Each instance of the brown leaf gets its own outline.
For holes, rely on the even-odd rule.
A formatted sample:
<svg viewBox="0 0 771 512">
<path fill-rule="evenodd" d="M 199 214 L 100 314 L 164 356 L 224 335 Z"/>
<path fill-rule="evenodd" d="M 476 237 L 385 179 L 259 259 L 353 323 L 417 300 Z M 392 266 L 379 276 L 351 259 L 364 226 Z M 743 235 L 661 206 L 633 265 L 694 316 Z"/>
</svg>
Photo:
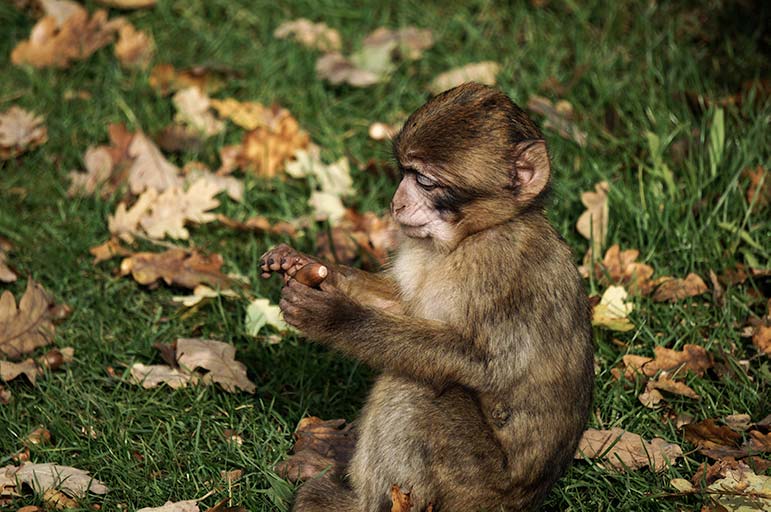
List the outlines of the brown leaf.
<svg viewBox="0 0 771 512">
<path fill-rule="evenodd" d="M 332 52 L 324 55 L 317 60 L 315 67 L 316 72 L 318 76 L 334 85 L 345 83 L 355 87 L 366 87 L 379 82 L 382 78 L 378 73 L 366 69 L 362 69 L 348 58 L 338 52 Z"/>
<path fill-rule="evenodd" d="M 609 184 L 605 180 L 595 184 L 595 191 L 583 192 L 581 195 L 581 200 L 586 209 L 580 216 L 576 224 L 576 229 L 583 237 L 592 242 L 593 259 L 599 259 L 606 237 L 608 227 L 609 215 L 607 200 L 607 196 L 609 189 Z M 614 246 L 617 252 L 619 246 Z M 608 250 L 609 254 L 613 248 Z"/>
<path fill-rule="evenodd" d="M 220 385 L 225 391 L 234 392 L 239 389 L 253 394 L 257 386 L 247 378 L 245 365 L 235 360 L 236 347 L 220 341 L 191 338 L 177 339 L 177 362 L 182 369 L 192 372 L 200 367 L 208 371 L 200 378 L 204 382 L 214 382 Z"/>
<path fill-rule="evenodd" d="M 43 287 L 30 278 L 25 292 L 17 307 L 13 294 L 9 290 L 4 291 L 0 297 L 0 353 L 11 358 L 16 358 L 37 348 L 51 343 L 55 330 L 49 314 L 49 308 L 52 302 Z"/>
<path fill-rule="evenodd" d="M 410 512 L 412 508 L 412 504 L 410 496 L 410 493 L 403 493 L 398 485 L 392 485 L 390 494 L 391 494 L 392 505 L 391 512 Z"/>
<path fill-rule="evenodd" d="M 87 11 L 82 8 L 72 13 L 60 26 L 55 16 L 45 16 L 35 24 L 28 40 L 20 42 L 11 52 L 11 59 L 14 65 L 30 65 L 37 68 L 48 67 L 67 68 L 72 61 L 85 59 L 101 48 L 114 41 L 116 32 L 125 24 L 124 18 L 107 19 L 107 11 L 100 9 L 95 11 L 90 18 Z"/>
<path fill-rule="evenodd" d="M 194 86 L 206 93 L 212 93 L 222 88 L 229 79 L 237 74 L 233 71 L 225 69 L 216 69 L 204 66 L 199 66 L 178 70 L 169 64 L 158 64 L 152 68 L 149 80 L 150 85 L 163 96 L 178 90 Z"/>
<path fill-rule="evenodd" d="M 752 204 L 757 199 L 756 206 L 760 208 L 768 206 L 771 201 L 771 177 L 766 169 L 761 166 L 759 166 L 754 169 L 746 169 L 741 176 L 749 182 L 746 193 L 747 203 Z"/>
<path fill-rule="evenodd" d="M 659 379 L 649 381 L 646 386 L 646 389 L 654 389 L 699 400 L 700 396 L 691 388 L 682 382 L 671 379 L 662 374 L 657 378 Z"/>
<path fill-rule="evenodd" d="M 568 140 L 572 140 L 581 147 L 585 147 L 587 143 L 587 134 L 575 125 L 574 120 L 574 110 L 572 105 L 565 100 L 560 100 L 556 104 L 546 98 L 541 96 L 534 95 L 529 98 L 527 105 L 527 109 L 537 114 L 544 116 L 544 128 L 553 130 L 563 138 Z"/>
<path fill-rule="evenodd" d="M 198 382 L 198 376 L 182 370 L 165 365 L 145 365 L 141 363 L 134 363 L 130 369 L 131 380 L 146 389 L 154 388 L 164 383 L 173 389 L 184 388 L 189 384 Z"/>
<path fill-rule="evenodd" d="M 0 360 L 0 379 L 7 382 L 12 380 L 22 374 L 26 376 L 30 383 L 34 385 L 37 377 L 43 374 L 42 370 L 33 359 L 29 358 L 22 362 L 16 363 Z"/>
<path fill-rule="evenodd" d="M 330 420 L 325 420 L 315 417 L 309 417 L 301 420 L 294 435 L 296 441 L 293 455 L 276 466 L 276 470 L 279 474 L 292 481 L 309 479 L 328 468 L 333 473 L 341 471 L 346 467 L 352 455 L 356 440 L 356 433 L 352 424 L 346 424 L 344 419 Z"/>
<path fill-rule="evenodd" d="M 142 133 L 136 133 L 129 147 L 128 154 L 134 159 L 128 170 L 128 180 L 132 194 L 139 194 L 147 189 L 153 188 L 159 192 L 163 192 L 169 188 L 178 187 L 181 183 L 177 166 L 167 161 L 154 143 Z"/>
<path fill-rule="evenodd" d="M 67 195 L 91 194 L 100 188 L 102 197 L 107 197 L 115 191 L 126 179 L 128 166 L 133 162 L 133 158 L 128 153 L 135 134 L 127 130 L 123 124 L 115 123 L 108 126 L 108 132 L 110 140 L 110 145 L 96 146 L 90 146 L 84 155 L 85 173 L 74 171 L 69 172 L 71 184 Z"/>
<path fill-rule="evenodd" d="M 251 171 L 260 176 L 271 178 L 277 176 L 284 167 L 285 163 L 294 155 L 297 150 L 307 147 L 310 142 L 307 132 L 301 129 L 298 122 L 287 110 L 274 105 L 271 110 L 272 118 L 269 126 L 260 126 L 255 129 L 245 133 L 238 158 L 238 163 L 240 167 Z"/>
<path fill-rule="evenodd" d="M 692 444 L 696 445 L 701 453 L 713 458 L 723 458 L 727 456 L 736 457 L 741 457 L 749 455 L 747 451 L 739 448 L 740 442 L 742 436 L 728 427 L 719 425 L 712 419 L 708 419 L 697 423 L 692 423 L 684 426 L 685 439 Z"/>
<path fill-rule="evenodd" d="M 104 494 L 109 490 L 100 481 L 93 478 L 88 472 L 72 467 L 43 463 L 39 464 L 25 463 L 18 467 L 10 465 L 0 468 L 0 490 L 9 490 L 18 492 L 22 489 L 16 489 L 17 483 L 29 485 L 36 493 L 41 494 L 50 489 L 58 489 L 70 496 L 78 498 L 85 496 L 88 491 L 97 494 Z"/>
<path fill-rule="evenodd" d="M 769 325 L 760 324 L 755 329 L 752 339 L 753 345 L 761 352 L 768 356 L 771 356 L 771 326 Z"/>
<path fill-rule="evenodd" d="M 659 302 L 667 301 L 672 302 L 699 295 L 708 291 L 708 288 L 700 276 L 690 272 L 685 279 L 677 278 L 668 278 L 661 283 L 653 294 L 653 300 Z"/>
<path fill-rule="evenodd" d="M 14 105 L 0 114 L 0 160 L 4 160 L 14 158 L 23 153 L 41 145 L 47 141 L 47 130 L 42 117 Z"/>
<path fill-rule="evenodd" d="M 340 50 L 342 43 L 341 37 L 338 31 L 329 27 L 328 25 L 322 22 L 314 23 L 305 18 L 298 18 L 298 19 L 284 22 L 276 28 L 273 34 L 275 38 L 282 39 L 291 38 L 306 47 L 316 49 L 323 51 L 335 51 Z"/>
<path fill-rule="evenodd" d="M 660 438 L 655 438 L 648 442 L 638 435 L 631 433 L 619 428 L 608 430 L 587 429 L 581 438 L 575 458 L 580 459 L 586 457 L 593 459 L 600 457 L 613 468 L 622 472 L 628 469 L 635 470 L 648 466 L 657 471 L 663 471 L 678 458 L 683 456 L 682 450 L 677 444 L 669 443 Z"/>
<path fill-rule="evenodd" d="M 0 281 L 7 283 L 14 282 L 17 280 L 17 274 L 8 266 L 7 261 L 7 253 L 4 249 L 0 247 Z"/>
<path fill-rule="evenodd" d="M 630 354 L 623 356 L 622 360 L 625 367 L 624 375 L 626 379 L 633 380 L 636 374 L 640 373 L 648 377 L 653 377 L 660 372 L 670 378 L 677 378 L 683 376 L 686 371 L 690 371 L 702 377 L 705 371 L 712 367 L 712 359 L 707 351 L 702 347 L 686 343 L 681 351 L 659 346 L 654 347 L 654 358 Z M 614 372 L 614 375 L 619 374 L 621 372 Z"/>
<path fill-rule="evenodd" d="M 119 29 L 119 38 L 115 46 L 115 54 L 122 66 L 130 68 L 146 69 L 152 59 L 155 52 L 155 48 L 154 41 L 151 35 L 145 32 L 137 30 L 132 24 L 127 23 Z"/>
<path fill-rule="evenodd" d="M 93 263 L 96 264 L 113 258 L 119 256 L 128 256 L 131 252 L 131 251 L 123 247 L 118 240 L 114 238 L 112 238 L 97 246 L 92 247 L 88 250 L 94 257 Z"/>
<path fill-rule="evenodd" d="M 224 225 L 230 228 L 242 231 L 250 231 L 260 233 L 269 233 L 277 235 L 284 235 L 292 237 L 297 236 L 298 226 L 290 222 L 280 221 L 272 224 L 266 217 L 260 216 L 251 217 L 242 222 L 228 217 L 222 214 L 217 214 L 216 219 Z"/>
<path fill-rule="evenodd" d="M 496 78 L 501 66 L 492 60 L 469 64 L 449 70 L 435 77 L 429 85 L 428 90 L 433 94 L 437 94 L 454 87 L 470 81 L 477 82 L 487 85 L 496 85 Z"/>
<path fill-rule="evenodd" d="M 623 284 L 632 295 L 646 295 L 652 290 L 651 277 L 655 270 L 649 265 L 635 261 L 639 255 L 639 251 L 635 249 L 621 251 L 618 244 L 614 244 L 606 251 L 603 261 L 594 266 L 597 279 L 604 285 L 615 284 Z"/>
<path fill-rule="evenodd" d="M 121 264 L 121 276 L 131 274 L 134 279 L 141 284 L 149 285 L 162 278 L 168 284 L 192 289 L 199 284 L 204 283 L 216 288 L 229 288 L 232 283 L 231 279 L 220 271 L 223 261 L 220 255 L 205 256 L 197 251 L 188 252 L 181 249 L 171 249 L 161 253 L 140 252 L 124 259 Z"/>
<path fill-rule="evenodd" d="M 756 430 L 752 430 L 748 432 L 750 438 L 749 443 L 750 447 L 753 451 L 766 453 L 771 452 L 771 432 L 766 433 Z"/>
</svg>

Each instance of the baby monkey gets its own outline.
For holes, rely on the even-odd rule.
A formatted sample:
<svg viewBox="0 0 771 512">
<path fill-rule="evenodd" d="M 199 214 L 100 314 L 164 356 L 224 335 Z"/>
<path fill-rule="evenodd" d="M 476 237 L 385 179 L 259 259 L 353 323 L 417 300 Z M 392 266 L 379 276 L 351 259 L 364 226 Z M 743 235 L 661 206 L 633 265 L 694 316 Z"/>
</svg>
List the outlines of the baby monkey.
<svg viewBox="0 0 771 512">
<path fill-rule="evenodd" d="M 309 339 L 335 349 L 380 371 L 359 419 L 357 446 L 345 475 L 327 475 L 305 482 L 295 499 L 294 511 L 391 511 L 390 489 L 394 485 L 411 494 L 414 512 L 433 507 L 433 512 L 518 511 L 534 509 L 570 464 L 586 422 L 592 398 L 593 374 L 590 309 L 569 249 L 545 217 L 544 206 L 552 172 L 542 132 L 502 91 L 470 82 L 436 96 L 410 116 L 392 144 L 402 177 L 391 203 L 391 214 L 400 227 L 402 241 L 389 269 L 375 274 L 326 262 L 327 278 L 317 287 L 306 286 L 293 278 L 298 270 L 316 259 L 282 244 L 264 254 L 261 264 L 264 277 L 283 272 L 285 280 L 280 305 L 286 321 Z"/>
</svg>

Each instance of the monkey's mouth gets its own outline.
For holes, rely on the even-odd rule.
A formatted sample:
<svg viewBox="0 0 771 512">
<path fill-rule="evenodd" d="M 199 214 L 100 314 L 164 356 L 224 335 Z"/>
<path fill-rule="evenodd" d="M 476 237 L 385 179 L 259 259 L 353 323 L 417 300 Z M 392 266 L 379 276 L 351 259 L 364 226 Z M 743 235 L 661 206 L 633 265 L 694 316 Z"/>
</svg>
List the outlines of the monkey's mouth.
<svg viewBox="0 0 771 512">
<path fill-rule="evenodd" d="M 403 233 L 407 236 L 411 238 L 425 238 L 429 235 L 427 227 L 428 223 L 418 225 L 400 224 L 401 229 Z"/>
</svg>

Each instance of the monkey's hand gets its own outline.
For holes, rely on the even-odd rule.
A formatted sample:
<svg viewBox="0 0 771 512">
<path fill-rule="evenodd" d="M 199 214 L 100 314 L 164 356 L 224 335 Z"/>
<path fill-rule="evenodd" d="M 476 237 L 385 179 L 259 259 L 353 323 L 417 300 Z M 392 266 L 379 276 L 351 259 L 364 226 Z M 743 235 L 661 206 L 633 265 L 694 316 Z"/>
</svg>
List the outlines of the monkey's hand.
<svg viewBox="0 0 771 512">
<path fill-rule="evenodd" d="M 295 275 L 300 269 L 310 263 L 319 262 L 317 259 L 297 251 L 293 248 L 285 244 L 281 244 L 266 252 L 261 258 L 260 263 L 263 278 L 269 278 L 273 272 L 280 273 L 284 275 L 285 282 Z"/>
<path fill-rule="evenodd" d="M 365 308 L 334 285 L 326 281 L 322 282 L 319 289 L 307 286 L 294 279 L 288 279 L 281 293 L 281 298 L 279 305 L 282 311 L 286 322 L 297 329 L 305 336 L 318 342 L 325 343 L 331 341 L 340 330 L 344 329 L 347 319 L 356 319 L 362 317 L 361 313 Z"/>
</svg>

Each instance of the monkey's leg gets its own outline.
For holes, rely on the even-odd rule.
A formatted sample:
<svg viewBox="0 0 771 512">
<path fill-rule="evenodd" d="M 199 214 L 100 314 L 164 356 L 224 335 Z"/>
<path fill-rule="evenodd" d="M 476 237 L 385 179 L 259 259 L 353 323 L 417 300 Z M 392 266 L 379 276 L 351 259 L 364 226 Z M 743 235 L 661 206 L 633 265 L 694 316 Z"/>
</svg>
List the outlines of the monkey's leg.
<svg viewBox="0 0 771 512">
<path fill-rule="evenodd" d="M 325 475 L 304 483 L 299 489 L 292 508 L 292 512 L 330 512 L 334 511 L 345 512 L 364 512 L 358 505 L 354 491 L 337 478 Z"/>
</svg>

